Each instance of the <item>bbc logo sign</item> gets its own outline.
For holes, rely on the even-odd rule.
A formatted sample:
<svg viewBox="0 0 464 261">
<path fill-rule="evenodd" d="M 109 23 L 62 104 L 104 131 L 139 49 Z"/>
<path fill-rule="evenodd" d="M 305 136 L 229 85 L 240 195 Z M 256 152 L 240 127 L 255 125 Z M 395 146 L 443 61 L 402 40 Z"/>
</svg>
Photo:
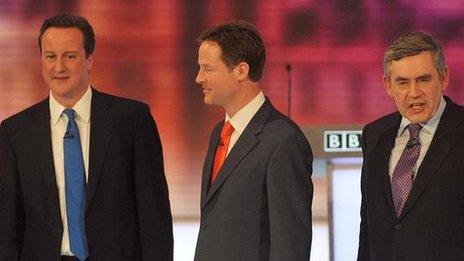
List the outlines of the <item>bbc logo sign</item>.
<svg viewBox="0 0 464 261">
<path fill-rule="evenodd" d="M 362 130 L 334 130 L 332 131 L 324 131 L 324 152 L 361 152 L 361 138 Z"/>
</svg>

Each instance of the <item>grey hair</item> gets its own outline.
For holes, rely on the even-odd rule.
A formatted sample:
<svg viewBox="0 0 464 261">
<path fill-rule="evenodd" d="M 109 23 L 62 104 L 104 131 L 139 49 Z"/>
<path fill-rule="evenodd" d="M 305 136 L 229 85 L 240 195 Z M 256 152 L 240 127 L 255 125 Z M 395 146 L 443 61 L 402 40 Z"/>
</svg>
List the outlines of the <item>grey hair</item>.
<svg viewBox="0 0 464 261">
<path fill-rule="evenodd" d="M 412 56 L 416 55 L 424 51 L 429 51 L 434 59 L 434 65 L 437 70 L 440 77 L 444 77 L 446 66 L 444 54 L 443 49 L 439 42 L 434 38 L 430 35 L 419 31 L 405 33 L 395 40 L 393 42 L 388 48 L 384 55 L 383 60 L 383 64 L 384 74 L 389 81 L 391 74 L 391 65 L 392 61 L 397 61 L 405 57 Z"/>
</svg>

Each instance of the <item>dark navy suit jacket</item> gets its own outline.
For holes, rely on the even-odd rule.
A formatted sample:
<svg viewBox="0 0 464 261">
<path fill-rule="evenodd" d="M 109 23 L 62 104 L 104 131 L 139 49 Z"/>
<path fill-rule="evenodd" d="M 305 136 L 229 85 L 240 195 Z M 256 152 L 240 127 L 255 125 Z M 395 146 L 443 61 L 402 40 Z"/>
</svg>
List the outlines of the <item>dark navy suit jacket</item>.
<svg viewBox="0 0 464 261">
<path fill-rule="evenodd" d="M 91 106 L 91 120 L 89 158 L 89 176 L 86 188 L 86 223 L 90 260 L 172 260 L 173 247 L 172 222 L 166 180 L 165 180 L 161 145 L 156 126 L 147 105 L 136 101 L 116 97 L 93 90 Z M 33 260 L 46 261 L 61 260 L 60 254 L 63 228 L 59 207 L 58 191 L 55 179 L 51 141 L 49 104 L 47 99 L 3 121 L 0 130 L 0 260 Z"/>
<path fill-rule="evenodd" d="M 367 125 L 363 132 L 363 153 L 364 159 L 361 182 L 362 189 L 361 221 L 358 257 L 358 261 L 389 261 L 393 260 L 422 261 L 439 261 L 464 260 L 464 108 L 456 104 L 446 97 L 447 104 L 429 148 L 420 166 L 408 199 L 405 204 L 401 216 L 397 218 L 394 210 L 388 171 L 388 165 L 390 156 L 401 120 L 401 115 L 397 112 L 386 116 Z"/>
</svg>

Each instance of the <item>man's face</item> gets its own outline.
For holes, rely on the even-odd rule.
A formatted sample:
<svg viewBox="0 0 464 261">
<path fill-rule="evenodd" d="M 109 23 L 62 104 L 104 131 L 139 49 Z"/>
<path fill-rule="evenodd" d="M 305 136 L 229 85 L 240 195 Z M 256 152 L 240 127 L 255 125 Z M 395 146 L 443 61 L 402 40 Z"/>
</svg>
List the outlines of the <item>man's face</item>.
<svg viewBox="0 0 464 261">
<path fill-rule="evenodd" d="M 196 83 L 201 85 L 204 95 L 204 102 L 209 105 L 217 105 L 224 108 L 233 103 L 239 89 L 238 84 L 238 76 L 235 69 L 231 69 L 222 61 L 222 51 L 220 47 L 216 42 L 210 41 L 205 41 L 200 45 L 198 57 L 199 70 L 196 79 Z"/>
<path fill-rule="evenodd" d="M 84 46 L 84 38 L 82 32 L 76 28 L 63 28 L 51 27 L 45 31 L 42 40 L 42 72 L 45 82 L 49 87 L 53 95 L 58 101 L 63 100 L 67 101 L 79 99 L 84 94 L 88 87 L 89 82 L 88 75 L 92 65 L 92 55 L 86 57 Z"/>
<path fill-rule="evenodd" d="M 415 123 L 425 123 L 434 116 L 439 106 L 444 91 L 448 85 L 449 77 L 448 69 L 446 69 L 443 77 L 440 77 L 437 70 L 434 65 L 434 58 L 428 50 L 415 55 L 406 57 L 396 61 L 392 61 L 390 68 L 391 74 L 389 79 L 384 76 L 384 86 L 389 96 L 394 99 L 397 108 L 401 115 Z"/>
</svg>

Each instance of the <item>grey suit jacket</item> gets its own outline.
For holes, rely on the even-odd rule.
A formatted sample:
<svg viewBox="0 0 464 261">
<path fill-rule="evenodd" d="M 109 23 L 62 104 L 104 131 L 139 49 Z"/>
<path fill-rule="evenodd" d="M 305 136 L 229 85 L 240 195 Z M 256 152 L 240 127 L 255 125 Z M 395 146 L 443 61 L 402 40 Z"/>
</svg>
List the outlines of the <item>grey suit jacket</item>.
<svg viewBox="0 0 464 261">
<path fill-rule="evenodd" d="M 89 156 L 89 176 L 86 188 L 86 228 L 90 260 L 172 260 L 173 250 L 172 221 L 168 197 L 168 191 L 164 173 L 161 145 L 155 123 L 146 104 L 101 93 L 93 89 L 91 108 L 91 122 Z M 60 254 L 63 227 L 59 209 L 58 192 L 55 177 L 51 143 L 49 105 L 47 99 L 3 121 L 0 130 L 0 260 L 33 260 L 46 261 L 61 260 Z"/>
<path fill-rule="evenodd" d="M 309 260 L 311 241 L 311 207 L 313 188 L 311 180 L 312 166 L 312 154 L 307 139 L 295 123 L 277 111 L 267 100 L 252 119 L 228 155 L 214 183 L 209 185 L 214 156 L 223 122 L 219 123 L 213 130 L 203 170 L 201 200 L 201 222 L 195 257 L 196 261 L 269 260 Z"/>
<path fill-rule="evenodd" d="M 420 166 L 408 199 L 399 218 L 395 214 L 391 192 L 388 165 L 390 155 L 401 119 L 401 115 L 397 112 L 386 116 L 367 125 L 363 132 L 363 153 L 364 159 L 361 182 L 362 199 L 361 212 L 361 220 L 358 257 L 358 261 L 389 261 L 393 260 L 424 261 L 439 261 L 464 260 L 464 108 L 453 103 L 449 98 L 445 97 L 447 104 L 429 148 Z"/>
</svg>

